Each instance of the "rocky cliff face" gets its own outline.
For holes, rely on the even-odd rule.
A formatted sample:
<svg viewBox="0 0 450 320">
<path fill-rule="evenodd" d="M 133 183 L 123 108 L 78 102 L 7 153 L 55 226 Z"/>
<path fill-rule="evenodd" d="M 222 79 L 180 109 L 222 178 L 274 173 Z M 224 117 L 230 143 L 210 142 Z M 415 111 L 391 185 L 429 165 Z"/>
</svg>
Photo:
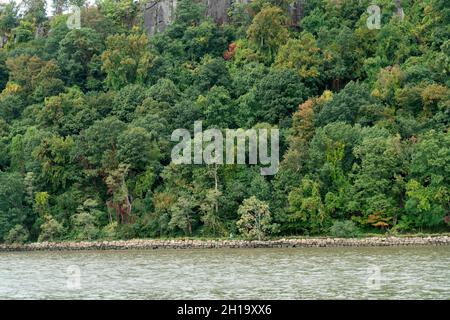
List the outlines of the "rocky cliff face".
<svg viewBox="0 0 450 320">
<path fill-rule="evenodd" d="M 216 23 L 221 24 L 228 22 L 228 10 L 231 6 L 233 2 L 232 0 L 203 0 L 202 2 L 204 3 L 207 9 L 207 13 L 206 11 L 207 16 L 211 17 Z"/>
<path fill-rule="evenodd" d="M 146 4 L 144 8 L 144 23 L 149 35 L 164 31 L 164 30 L 170 23 L 173 20 L 176 8 L 177 0 L 162 0 L 158 1 L 152 1 Z"/>
<path fill-rule="evenodd" d="M 161 0 L 157 1 L 152 1 L 146 4 L 144 8 L 144 22 L 150 36 L 158 32 L 162 32 L 173 20 L 176 8 L 177 0 Z M 228 22 L 228 11 L 233 3 L 247 3 L 252 0 L 197 0 L 205 4 L 206 8 L 207 8 L 206 15 L 212 18 L 216 23 L 221 24 Z M 291 25 L 297 26 L 303 16 L 303 9 L 305 0 L 297 0 L 290 6 Z"/>
</svg>

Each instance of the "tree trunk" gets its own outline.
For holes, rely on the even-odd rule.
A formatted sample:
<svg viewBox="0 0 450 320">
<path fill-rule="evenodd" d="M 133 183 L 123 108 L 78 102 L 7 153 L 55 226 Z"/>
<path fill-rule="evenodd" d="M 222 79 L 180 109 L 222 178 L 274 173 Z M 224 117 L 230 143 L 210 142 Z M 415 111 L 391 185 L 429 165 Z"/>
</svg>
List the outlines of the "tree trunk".
<svg viewBox="0 0 450 320">
<path fill-rule="evenodd" d="M 404 12 L 402 7 L 401 6 L 401 0 L 395 0 L 396 11 L 396 15 L 399 16 L 402 21 L 404 17 Z"/>
<path fill-rule="evenodd" d="M 217 164 L 215 164 L 214 167 L 215 168 L 214 173 L 215 185 L 216 197 L 218 193 L 218 181 L 217 168 Z M 215 204 L 215 208 L 216 216 L 218 213 L 218 199 L 216 199 Z"/>
</svg>

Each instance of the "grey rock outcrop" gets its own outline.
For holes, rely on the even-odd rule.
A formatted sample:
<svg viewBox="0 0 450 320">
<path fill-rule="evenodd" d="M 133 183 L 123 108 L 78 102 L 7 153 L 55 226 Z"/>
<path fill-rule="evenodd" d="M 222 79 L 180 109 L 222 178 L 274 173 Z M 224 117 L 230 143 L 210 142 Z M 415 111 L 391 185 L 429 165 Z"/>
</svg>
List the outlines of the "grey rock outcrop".
<svg viewBox="0 0 450 320">
<path fill-rule="evenodd" d="M 176 8 L 177 0 L 161 0 L 159 1 L 152 1 L 148 3 L 144 6 L 144 23 L 146 28 L 149 35 L 153 35 L 159 32 L 164 31 L 166 27 L 170 24 L 174 17 Z"/>
<path fill-rule="evenodd" d="M 232 6 L 233 2 L 232 0 L 202 0 L 203 4 L 205 5 L 207 9 L 206 14 L 207 16 L 212 18 L 217 24 L 222 24 L 228 22 L 228 9 Z"/>
<path fill-rule="evenodd" d="M 144 6 L 144 24 L 150 36 L 163 31 L 173 21 L 177 4 L 177 0 L 157 0 L 155 1 L 151 1 Z M 248 4 L 252 0 L 193 0 L 201 2 L 206 6 L 206 16 L 210 17 L 218 24 L 223 24 L 229 22 L 229 10 L 234 3 Z M 298 26 L 303 16 L 305 0 L 297 0 L 289 7 L 290 23 L 291 26 Z"/>
</svg>

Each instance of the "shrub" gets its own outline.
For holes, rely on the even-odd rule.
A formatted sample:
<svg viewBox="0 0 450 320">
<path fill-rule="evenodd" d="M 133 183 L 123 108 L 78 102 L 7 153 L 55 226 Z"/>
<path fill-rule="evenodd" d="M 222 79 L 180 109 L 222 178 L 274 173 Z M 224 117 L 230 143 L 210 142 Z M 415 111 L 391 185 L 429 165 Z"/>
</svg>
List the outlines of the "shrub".
<svg viewBox="0 0 450 320">
<path fill-rule="evenodd" d="M 335 237 L 342 237 L 346 238 L 353 237 L 357 236 L 359 234 L 359 230 L 358 228 L 353 221 L 349 220 L 345 220 L 347 221 L 335 221 L 330 229 L 330 234 Z"/>
<path fill-rule="evenodd" d="M 95 217 L 91 214 L 87 212 L 83 211 L 71 217 L 72 223 L 74 226 L 74 230 L 76 234 L 76 240 L 93 240 L 97 237 L 99 233 L 99 229 L 95 225 Z"/>
<path fill-rule="evenodd" d="M 11 229 L 5 236 L 4 239 L 6 243 L 11 244 L 21 244 L 25 243 L 28 239 L 29 238 L 29 234 L 28 230 L 23 227 L 22 225 L 17 225 Z"/>
<path fill-rule="evenodd" d="M 44 219 L 45 219 L 45 221 L 41 226 L 41 231 L 39 236 L 38 239 L 39 242 L 46 241 L 53 241 L 57 239 L 63 232 L 64 228 L 61 223 L 60 223 L 52 217 L 50 215 L 46 215 Z"/>
<path fill-rule="evenodd" d="M 110 222 L 109 224 L 102 228 L 102 238 L 109 240 L 113 240 L 117 238 L 117 234 L 118 224 L 117 222 Z"/>
<path fill-rule="evenodd" d="M 249 239 L 256 239 L 260 240 L 267 235 L 276 231 L 277 225 L 272 223 L 272 219 L 270 211 L 268 206 L 266 202 L 258 200 L 254 195 L 252 197 L 244 200 L 238 211 L 240 218 L 237 222 L 237 226 L 242 235 Z"/>
<path fill-rule="evenodd" d="M 117 238 L 126 240 L 128 239 L 132 239 L 137 238 L 137 234 L 136 229 L 138 226 L 131 224 L 122 224 L 117 226 Z"/>
</svg>

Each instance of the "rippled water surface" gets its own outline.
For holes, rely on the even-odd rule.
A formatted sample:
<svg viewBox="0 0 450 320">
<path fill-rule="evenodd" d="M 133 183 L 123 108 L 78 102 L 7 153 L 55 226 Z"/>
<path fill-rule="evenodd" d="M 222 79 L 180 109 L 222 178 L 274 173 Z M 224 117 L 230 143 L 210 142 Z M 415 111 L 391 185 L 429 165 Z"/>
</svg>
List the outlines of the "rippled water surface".
<svg viewBox="0 0 450 320">
<path fill-rule="evenodd" d="M 200 299 L 413 299 L 450 299 L 450 246 L 425 247 L 346 248 L 242 249 L 166 250 L 131 251 L 30 252 L 14 253 L 0 253 L 0 299 Z"/>
</svg>

